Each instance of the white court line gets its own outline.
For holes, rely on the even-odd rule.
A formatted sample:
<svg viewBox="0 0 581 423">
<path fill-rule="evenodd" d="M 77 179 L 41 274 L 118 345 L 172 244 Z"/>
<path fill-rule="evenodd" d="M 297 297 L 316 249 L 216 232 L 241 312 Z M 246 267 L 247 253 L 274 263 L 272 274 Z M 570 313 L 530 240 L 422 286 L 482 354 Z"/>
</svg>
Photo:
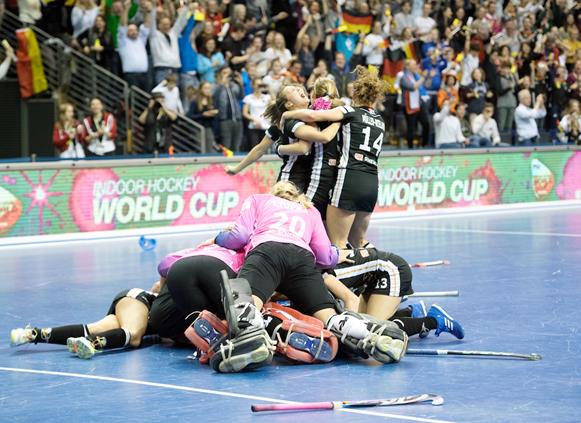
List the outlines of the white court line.
<svg viewBox="0 0 581 423">
<path fill-rule="evenodd" d="M 17 368 L 0 367 L 0 371 L 37 374 L 78 378 L 131 384 L 177 390 L 229 397 L 240 398 L 277 403 L 293 404 L 297 402 L 278 399 L 213 390 L 176 385 L 120 378 L 74 373 L 49 371 Z M 428 423 L 454 423 L 450 421 L 397 415 L 360 410 L 342 409 L 337 410 L 340 411 L 382 417 L 387 417 L 397 419 Z"/>
<path fill-rule="evenodd" d="M 444 228 L 420 227 L 406 227 L 387 225 L 382 225 L 381 228 L 396 229 L 418 231 L 452 232 L 465 233 L 497 234 L 506 235 L 542 236 L 566 237 L 581 238 L 581 234 L 560 233 L 546 232 L 536 232 L 514 231 L 483 230 L 473 229 Z"/>
</svg>

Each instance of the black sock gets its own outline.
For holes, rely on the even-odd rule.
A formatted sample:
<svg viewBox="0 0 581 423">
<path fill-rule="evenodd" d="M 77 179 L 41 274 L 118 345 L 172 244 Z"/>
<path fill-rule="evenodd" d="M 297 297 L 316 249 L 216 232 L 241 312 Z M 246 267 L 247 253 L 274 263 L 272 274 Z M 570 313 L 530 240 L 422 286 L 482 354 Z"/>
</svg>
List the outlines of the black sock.
<svg viewBox="0 0 581 423">
<path fill-rule="evenodd" d="M 412 313 L 412 308 L 410 306 L 400 309 L 397 310 L 392 317 L 392 318 L 411 317 Z"/>
<path fill-rule="evenodd" d="M 426 333 L 437 328 L 437 323 L 434 317 L 429 317 L 421 318 L 401 317 L 393 318 L 393 322 L 397 324 L 408 336 L 412 336 L 417 334 Z"/>
<path fill-rule="evenodd" d="M 82 337 L 87 335 L 88 331 L 86 325 L 78 324 L 76 325 L 70 325 L 52 328 L 35 328 L 36 334 L 34 341 L 34 343 L 43 342 L 54 344 L 66 345 L 68 337 Z"/>
<path fill-rule="evenodd" d="M 128 346 L 131 338 L 131 336 L 129 332 L 122 328 L 118 329 L 115 329 L 91 336 L 88 338 L 93 340 L 99 338 L 100 343 L 94 343 L 98 349 L 111 349 L 120 348 Z"/>
<path fill-rule="evenodd" d="M 281 326 L 282 320 L 272 316 L 267 316 L 265 320 L 265 322 L 266 330 L 270 337 L 272 338 L 275 331 L 280 324 Z M 287 335 L 287 331 L 279 330 L 278 333 L 284 341 Z"/>
</svg>

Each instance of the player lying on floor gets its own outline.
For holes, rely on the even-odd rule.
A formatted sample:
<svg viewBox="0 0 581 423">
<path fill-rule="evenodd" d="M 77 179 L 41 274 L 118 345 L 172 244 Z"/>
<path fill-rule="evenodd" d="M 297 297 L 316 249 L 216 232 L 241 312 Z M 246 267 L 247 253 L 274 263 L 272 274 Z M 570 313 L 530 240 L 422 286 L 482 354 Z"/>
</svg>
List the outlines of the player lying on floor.
<svg viewBox="0 0 581 423">
<path fill-rule="evenodd" d="M 246 248 L 248 252 L 238 278 L 232 280 L 224 272 L 221 282 L 222 301 L 228 324 L 228 334 L 210 347 L 214 353 L 209 362 L 217 372 L 235 372 L 260 366 L 271 362 L 276 346 L 266 331 L 263 317 L 260 311 L 267 300 L 276 290 L 287 296 L 302 313 L 313 316 L 325 324 L 326 328 L 337 336 L 343 345 L 366 358 L 370 356 L 383 363 L 396 362 L 403 357 L 407 348 L 407 335 L 392 322 L 379 322 L 352 312 L 337 313 L 334 308 L 334 302 L 323 282 L 320 268 L 334 267 L 339 262 L 345 260 L 345 251 L 340 252 L 330 244 L 319 213 L 293 183 L 279 182 L 271 189 L 271 193 L 254 195 L 247 199 L 242 207 L 241 213 L 231 230 L 221 232 L 215 239 L 216 244 L 234 250 Z M 171 290 L 175 266 L 168 273 L 167 283 Z"/>
<path fill-rule="evenodd" d="M 343 301 L 346 309 L 368 314 L 380 320 L 392 320 L 409 336 L 417 334 L 422 338 L 428 335 L 430 330 L 434 330 L 437 337 L 443 332 L 450 333 L 459 339 L 464 339 L 464 331 L 460 323 L 454 319 L 440 306 L 432 305 L 427 313 L 423 301 L 398 310 L 403 296 L 413 294 L 412 283 L 412 271 L 407 261 L 398 255 L 373 248 L 355 250 L 348 256 L 349 260 L 339 264 L 333 269 L 327 271 L 324 275 L 325 284 L 335 297 Z"/>
<path fill-rule="evenodd" d="M 76 354 L 79 358 L 88 359 L 94 356 L 98 352 L 109 349 L 140 346 L 144 335 L 151 334 L 148 330 L 148 314 L 158 294 L 138 288 L 131 289 L 122 291 L 116 295 L 105 317 L 95 323 L 69 325 L 51 328 L 26 327 L 13 329 L 11 333 L 11 346 L 17 346 L 29 343 L 44 343 L 66 345 L 71 353 Z"/>
</svg>

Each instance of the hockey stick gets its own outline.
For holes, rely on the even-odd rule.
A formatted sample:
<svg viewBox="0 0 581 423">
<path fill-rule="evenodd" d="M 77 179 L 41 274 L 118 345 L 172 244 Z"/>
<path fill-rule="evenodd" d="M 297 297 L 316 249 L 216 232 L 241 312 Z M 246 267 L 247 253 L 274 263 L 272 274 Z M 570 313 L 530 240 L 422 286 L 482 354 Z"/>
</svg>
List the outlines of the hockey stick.
<svg viewBox="0 0 581 423">
<path fill-rule="evenodd" d="M 407 355 L 440 355 L 442 356 L 447 355 L 470 356 L 487 357 L 510 358 L 523 359 L 533 361 L 537 361 L 542 359 L 541 355 L 536 353 L 526 354 L 503 352 L 481 351 L 452 350 L 431 349 L 407 349 Z"/>
<path fill-rule="evenodd" d="M 428 267 L 442 265 L 449 265 L 451 261 L 445 260 L 437 260 L 435 261 L 424 262 L 420 262 L 413 264 L 409 266 L 413 268 L 424 267 Z"/>
<path fill-rule="evenodd" d="M 285 404 L 257 404 L 251 405 L 252 412 L 273 411 L 294 411 L 317 410 L 326 410 L 346 408 L 368 407 L 379 406 L 392 406 L 409 404 L 426 402 L 430 401 L 432 405 L 442 405 L 444 401 L 443 397 L 435 394 L 422 394 L 389 399 L 366 400 L 358 401 L 340 401 L 318 402 L 309 402 Z"/>
<path fill-rule="evenodd" d="M 406 297 L 440 297 L 459 296 L 459 292 L 458 290 L 455 290 L 451 291 L 432 291 L 420 292 L 416 292 Z"/>
</svg>

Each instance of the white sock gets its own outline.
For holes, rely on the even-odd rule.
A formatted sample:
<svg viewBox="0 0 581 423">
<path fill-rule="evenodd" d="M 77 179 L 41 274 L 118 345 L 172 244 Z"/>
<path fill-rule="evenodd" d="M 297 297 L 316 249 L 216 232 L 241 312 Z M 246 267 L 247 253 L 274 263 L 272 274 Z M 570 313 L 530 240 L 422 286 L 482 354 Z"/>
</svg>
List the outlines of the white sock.
<svg viewBox="0 0 581 423">
<path fill-rule="evenodd" d="M 239 321 L 243 321 L 249 323 L 252 327 L 259 328 L 264 328 L 265 326 L 264 319 L 261 313 L 257 310 L 255 305 L 250 303 L 244 303 L 236 306 L 239 311 L 238 316 Z"/>
<path fill-rule="evenodd" d="M 357 339 L 363 339 L 370 333 L 365 323 L 354 316 L 342 314 L 339 315 L 335 315 L 330 318 L 327 323 L 327 328 L 335 330 L 343 335 L 351 336 Z"/>
</svg>

